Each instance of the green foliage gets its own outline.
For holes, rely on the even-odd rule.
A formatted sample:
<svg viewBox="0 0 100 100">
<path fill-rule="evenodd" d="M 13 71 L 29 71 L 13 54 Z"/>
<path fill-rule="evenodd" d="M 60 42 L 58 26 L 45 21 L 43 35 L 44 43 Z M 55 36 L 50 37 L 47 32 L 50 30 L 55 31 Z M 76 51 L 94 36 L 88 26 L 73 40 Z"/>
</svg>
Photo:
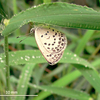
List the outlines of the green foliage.
<svg viewBox="0 0 100 100">
<path fill-rule="evenodd" d="M 100 13 L 94 10 L 87 7 L 78 6 L 73 4 L 61 3 L 49 3 L 47 4 L 43 4 L 34 8 L 34 7 L 20 13 L 15 16 L 13 16 L 10 20 L 9 24 L 8 25 L 2 33 L 2 35 L 7 35 L 13 31 L 17 29 L 25 24 L 30 22 L 46 24 L 53 25 L 55 25 L 63 27 L 72 27 L 77 28 L 92 29 L 99 30 L 100 28 L 99 21 L 100 21 L 99 19 Z M 92 23 L 93 21 L 94 23 L 94 24 Z"/>
<path fill-rule="evenodd" d="M 40 24 L 46 25 L 50 25 L 58 28 L 59 29 L 64 33 L 65 33 L 68 40 L 68 45 L 66 49 L 62 58 L 56 66 L 49 66 L 44 58 L 38 49 L 36 42 L 34 37 L 29 37 L 23 41 L 19 43 L 20 40 L 25 38 L 25 35 L 20 38 L 16 38 L 16 36 L 9 37 L 8 40 L 8 44 L 13 47 L 13 45 L 16 49 L 16 50 L 20 48 L 20 50 L 18 51 L 9 51 L 9 58 L 8 62 L 11 69 L 10 69 L 15 75 L 10 76 L 10 83 L 11 91 L 15 90 L 14 86 L 17 87 L 16 92 L 17 90 L 17 95 L 28 95 L 26 94 L 32 95 L 36 95 L 36 97 L 28 97 L 28 100 L 42 100 L 48 97 L 48 98 L 52 99 L 53 95 L 51 94 L 55 94 L 54 95 L 57 100 L 59 98 L 68 100 L 68 98 L 82 100 L 91 100 L 94 98 L 89 91 L 93 89 L 98 93 L 93 92 L 97 98 L 100 93 L 100 79 L 98 71 L 100 64 L 99 52 L 100 46 L 95 46 L 94 41 L 99 38 L 100 40 L 100 32 L 94 30 L 99 30 L 100 28 L 99 22 L 100 20 L 100 13 L 90 8 L 86 7 L 78 6 L 78 5 L 59 2 L 57 3 L 52 3 L 42 4 L 40 5 L 21 12 L 12 17 L 2 33 L 3 36 L 7 36 L 12 32 L 21 27 L 25 24 L 32 22 L 37 25 Z M 79 35 L 72 32 L 72 33 L 66 30 L 67 27 L 87 29 L 91 29 L 93 30 L 88 30 L 82 34 L 80 33 Z M 5 65 L 5 54 L 1 52 L 0 57 L 0 71 L 4 73 Z M 0 88 L 2 84 L 2 83 L 5 84 L 5 80 L 6 76 L 1 73 L 0 80 Z M 16 97 L 15 100 L 25 100 L 25 96 L 24 97 Z M 83 84 L 87 84 L 85 87 L 85 92 L 82 92 Z M 3 38 L 0 43 L 0 45 L 3 45 L 5 40 Z M 66 27 L 65 29 L 59 28 L 60 27 Z M 19 77 L 19 72 L 20 74 L 20 78 L 16 78 L 16 76 Z M 4 85 L 3 89 L 7 86 Z M 52 97 L 51 98 L 48 96 L 52 95 Z M 18 30 L 14 33 L 19 32 Z M 1 87 L 0 89 L 2 91 L 3 91 Z M 41 92 L 38 90 L 42 90 Z M 46 0 L 43 1 L 47 2 Z"/>
</svg>

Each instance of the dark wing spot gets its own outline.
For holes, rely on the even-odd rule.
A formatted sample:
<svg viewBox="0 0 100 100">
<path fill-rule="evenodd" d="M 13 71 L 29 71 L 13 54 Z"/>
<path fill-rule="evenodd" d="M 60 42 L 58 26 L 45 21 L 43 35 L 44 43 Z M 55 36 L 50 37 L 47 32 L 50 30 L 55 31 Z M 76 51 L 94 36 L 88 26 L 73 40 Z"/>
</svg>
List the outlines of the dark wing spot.
<svg viewBox="0 0 100 100">
<path fill-rule="evenodd" d="M 63 35 L 63 33 L 60 34 Z"/>
<path fill-rule="evenodd" d="M 59 51 L 59 49 L 56 50 Z"/>
<path fill-rule="evenodd" d="M 53 56 L 56 57 L 56 55 Z"/>
<path fill-rule="evenodd" d="M 54 45 L 53 43 L 52 46 Z"/>
<path fill-rule="evenodd" d="M 56 38 L 53 39 L 56 40 Z"/>
<path fill-rule="evenodd" d="M 40 36 L 43 37 L 43 35 Z"/>
<path fill-rule="evenodd" d="M 64 44 L 65 43 L 61 43 L 62 47 Z"/>
<path fill-rule="evenodd" d="M 49 33 L 49 31 L 46 32 Z"/>
<path fill-rule="evenodd" d="M 55 58 L 58 59 L 58 57 Z"/>
<path fill-rule="evenodd" d="M 51 58 L 54 59 L 54 57 Z"/>
<path fill-rule="evenodd" d="M 50 49 L 48 46 L 47 49 Z"/>
<path fill-rule="evenodd" d="M 64 36 L 61 32 L 61 37 L 65 37 Z"/>
<path fill-rule="evenodd" d="M 44 45 L 47 45 L 47 43 L 44 43 Z"/>
<path fill-rule="evenodd" d="M 55 51 L 53 47 L 52 49 L 54 51 Z"/>
<path fill-rule="evenodd" d="M 50 43 L 47 45 L 50 46 Z"/>
<path fill-rule="evenodd" d="M 54 48 L 57 49 L 57 47 Z"/>
<path fill-rule="evenodd" d="M 49 56 L 51 57 L 53 55 L 50 54 Z"/>
<path fill-rule="evenodd" d="M 64 41 L 64 39 L 61 40 Z"/>
<path fill-rule="evenodd" d="M 54 29 L 51 30 L 54 31 Z"/>
<path fill-rule="evenodd" d="M 61 40 L 61 38 L 58 39 Z"/>
<path fill-rule="evenodd" d="M 54 34 L 57 35 L 57 33 Z"/>
<path fill-rule="evenodd" d="M 60 41 L 57 43 L 60 44 L 62 42 Z"/>
<path fill-rule="evenodd" d="M 54 53 L 56 50 L 53 50 Z"/>
<path fill-rule="evenodd" d="M 54 48 L 51 49 L 54 50 Z"/>
<path fill-rule="evenodd" d="M 53 64 L 51 62 L 47 62 L 51 65 Z"/>
<path fill-rule="evenodd" d="M 44 34 L 47 35 L 47 33 Z"/>
<path fill-rule="evenodd" d="M 55 37 L 55 35 L 52 36 Z"/>
</svg>

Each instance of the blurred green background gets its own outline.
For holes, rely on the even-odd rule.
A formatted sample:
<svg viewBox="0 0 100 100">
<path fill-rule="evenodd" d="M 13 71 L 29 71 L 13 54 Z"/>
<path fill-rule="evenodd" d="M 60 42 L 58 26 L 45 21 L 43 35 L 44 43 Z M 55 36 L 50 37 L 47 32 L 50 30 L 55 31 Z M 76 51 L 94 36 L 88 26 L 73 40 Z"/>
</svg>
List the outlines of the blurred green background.
<svg viewBox="0 0 100 100">
<path fill-rule="evenodd" d="M 38 62 L 40 56 L 42 56 L 40 52 L 39 51 L 34 38 L 34 34 L 31 35 L 31 36 L 24 40 L 20 43 L 18 42 L 23 39 L 29 34 L 30 30 L 33 26 L 33 23 L 32 24 L 31 22 L 14 31 L 15 34 L 13 34 L 9 35 L 9 44 L 8 49 L 9 47 L 9 52 L 14 52 L 18 51 L 15 57 L 20 56 L 21 52 L 19 51 L 24 50 L 36 50 L 36 52 L 27 51 L 23 52 L 23 55 L 30 53 L 29 55 L 33 54 L 37 57 L 34 61 L 34 63 L 21 64 L 21 63 L 17 65 L 15 61 L 10 66 L 10 82 L 11 87 L 10 94 L 14 94 L 31 95 L 38 95 L 37 97 L 33 96 L 29 96 L 19 97 L 13 97 L 10 99 L 17 100 L 94 100 L 100 100 L 100 93 L 92 85 L 99 82 L 98 82 L 93 79 L 95 82 L 92 84 L 92 82 L 88 81 L 88 77 L 86 80 L 86 76 L 82 75 L 81 71 L 80 72 L 74 67 L 76 66 L 80 68 L 77 61 L 76 60 L 76 65 L 72 64 L 68 63 L 61 63 L 64 62 L 63 59 L 57 64 L 53 66 L 51 66 L 47 63 L 43 63 L 41 62 L 46 62 L 44 59 Z M 84 63 L 84 60 L 85 60 L 93 66 L 98 73 L 98 77 L 99 76 L 100 68 L 100 31 L 98 30 L 74 29 L 76 28 L 61 28 L 61 30 L 65 33 L 68 40 L 68 46 L 66 49 L 70 50 L 69 51 L 65 51 L 66 53 L 70 51 L 72 51 L 73 52 L 71 57 L 70 58 L 74 56 L 74 54 L 77 54 L 80 58 L 77 57 L 77 59 L 84 59 L 82 63 Z M 78 5 L 90 7 L 99 12 L 100 10 L 100 0 L 0 0 L 0 30 L 1 34 L 4 28 L 4 24 L 3 23 L 4 19 L 8 19 L 22 11 L 34 6 L 34 7 L 40 4 L 52 2 L 63 2 L 72 3 Z M 6 94 L 6 81 L 4 67 L 2 64 L 2 60 L 1 60 L 0 65 L 1 69 L 0 70 L 0 94 L 2 95 Z M 0 59 L 5 59 L 3 54 L 4 50 L 4 45 L 3 47 L 4 40 L 2 35 L 0 35 L 0 41 L 1 39 L 0 48 L 0 54 L 1 52 Z M 1 95 L 0 100 L 5 100 L 6 98 L 2 96 Z M 91 78 L 93 78 L 91 73 L 89 72 L 90 79 Z M 14 53 L 11 53 L 10 56 L 13 56 Z M 87 71 L 88 74 L 88 70 L 90 71 L 88 66 Z M 97 88 L 99 89 L 100 87 L 98 84 Z M 13 57 L 11 57 L 12 62 L 13 61 Z M 21 38 L 15 38 L 19 36 Z M 64 57 L 68 57 L 65 55 L 64 53 Z M 84 68 L 80 70 L 85 71 L 84 70 Z M 59 86 L 57 87 L 52 87 L 54 86 Z M 66 87 L 67 88 L 62 88 L 62 87 Z M 71 63 L 75 62 L 71 61 Z M 64 89 L 68 88 L 68 90 Z"/>
</svg>

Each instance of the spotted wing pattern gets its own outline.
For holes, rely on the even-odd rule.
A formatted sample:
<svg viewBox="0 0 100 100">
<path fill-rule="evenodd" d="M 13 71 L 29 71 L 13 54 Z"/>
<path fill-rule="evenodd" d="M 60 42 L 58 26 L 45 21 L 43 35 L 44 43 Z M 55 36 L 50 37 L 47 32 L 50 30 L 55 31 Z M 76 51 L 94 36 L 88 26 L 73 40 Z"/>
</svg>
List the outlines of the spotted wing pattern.
<svg viewBox="0 0 100 100">
<path fill-rule="evenodd" d="M 35 38 L 38 46 L 41 52 L 50 65 L 54 65 L 55 64 L 60 60 L 67 45 L 67 40 L 65 35 L 57 30 L 53 28 L 49 28 L 37 27 L 35 30 Z"/>
</svg>

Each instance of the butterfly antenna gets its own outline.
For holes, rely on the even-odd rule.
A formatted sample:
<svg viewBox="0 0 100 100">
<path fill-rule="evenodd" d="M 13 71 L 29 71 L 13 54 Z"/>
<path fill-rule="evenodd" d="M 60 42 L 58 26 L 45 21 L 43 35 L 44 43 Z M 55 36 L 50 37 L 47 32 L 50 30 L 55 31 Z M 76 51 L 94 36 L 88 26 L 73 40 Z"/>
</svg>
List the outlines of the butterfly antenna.
<svg viewBox="0 0 100 100">
<path fill-rule="evenodd" d="M 34 29 L 33 28 L 29 31 L 31 32 L 23 39 L 18 42 L 20 43 L 24 40 L 29 36 L 33 34 L 31 33 L 34 33 Z M 20 36 L 16 37 L 16 38 L 20 38 L 18 37 Z"/>
<path fill-rule="evenodd" d="M 28 37 L 29 35 L 28 36 L 18 42 L 20 43 Z"/>
</svg>

